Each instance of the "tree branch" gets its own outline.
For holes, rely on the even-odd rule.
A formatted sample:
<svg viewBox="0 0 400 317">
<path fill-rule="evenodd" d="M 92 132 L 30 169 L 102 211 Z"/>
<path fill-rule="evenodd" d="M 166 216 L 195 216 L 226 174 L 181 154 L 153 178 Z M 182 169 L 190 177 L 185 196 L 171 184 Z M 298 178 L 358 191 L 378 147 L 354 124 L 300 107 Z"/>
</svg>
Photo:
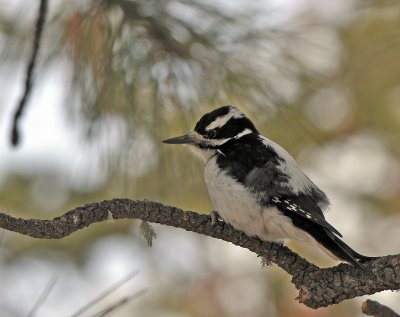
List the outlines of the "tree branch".
<svg viewBox="0 0 400 317">
<path fill-rule="evenodd" d="M 11 137 L 11 143 L 14 147 L 19 144 L 20 136 L 19 128 L 18 124 L 32 89 L 33 79 L 33 73 L 37 58 L 37 56 L 43 31 L 43 28 L 47 11 L 47 0 L 40 0 L 40 4 L 37 19 L 33 44 L 32 51 L 28 66 L 27 68 L 24 91 L 14 115 Z"/>
<path fill-rule="evenodd" d="M 386 306 L 383 305 L 378 302 L 370 300 L 366 300 L 362 305 L 362 312 L 365 314 L 369 316 L 380 317 L 400 317 L 400 316 L 391 309 Z"/>
<path fill-rule="evenodd" d="M 310 263 L 286 247 L 276 243 L 262 241 L 257 238 L 251 238 L 222 221 L 212 225 L 211 217 L 193 212 L 186 212 L 177 208 L 150 201 L 135 201 L 127 199 L 115 199 L 96 203 L 92 203 L 79 207 L 51 220 L 26 219 L 16 218 L 0 212 L 0 227 L 12 231 L 36 238 L 55 239 L 60 239 L 78 230 L 97 222 L 106 221 L 111 213 L 113 219 L 139 219 L 183 229 L 230 242 L 236 245 L 246 248 L 269 261 L 275 263 L 292 276 L 292 282 L 299 291 L 298 301 L 312 308 L 324 307 L 348 299 L 385 290 L 400 290 L 400 255 L 383 256 L 365 264 L 364 271 L 343 263 L 331 268 L 325 268 L 321 269 Z"/>
</svg>

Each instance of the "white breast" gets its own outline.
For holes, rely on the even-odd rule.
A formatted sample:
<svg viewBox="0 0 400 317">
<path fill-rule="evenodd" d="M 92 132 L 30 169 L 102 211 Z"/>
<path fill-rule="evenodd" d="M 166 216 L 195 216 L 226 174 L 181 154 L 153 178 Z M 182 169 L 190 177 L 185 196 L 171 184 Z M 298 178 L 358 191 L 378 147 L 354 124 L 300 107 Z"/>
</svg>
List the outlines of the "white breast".
<svg viewBox="0 0 400 317">
<path fill-rule="evenodd" d="M 261 239 L 271 241 L 282 240 L 286 238 L 301 240 L 309 240 L 309 236 L 304 236 L 303 232 L 295 228 L 290 219 L 282 215 L 275 207 L 265 208 L 258 204 L 255 196 L 246 190 L 244 186 L 222 171 L 218 168 L 215 157 L 211 157 L 207 163 L 205 169 L 205 179 L 210 197 L 215 209 L 225 222 L 229 223 L 234 227 L 250 236 L 257 236 Z"/>
</svg>

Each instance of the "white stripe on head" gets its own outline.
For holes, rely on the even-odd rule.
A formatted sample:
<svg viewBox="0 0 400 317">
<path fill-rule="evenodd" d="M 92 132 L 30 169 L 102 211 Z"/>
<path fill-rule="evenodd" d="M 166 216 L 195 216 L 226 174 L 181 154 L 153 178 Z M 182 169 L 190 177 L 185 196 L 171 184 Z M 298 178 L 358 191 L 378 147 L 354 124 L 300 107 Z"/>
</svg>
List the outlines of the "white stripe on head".
<svg viewBox="0 0 400 317">
<path fill-rule="evenodd" d="M 230 138 L 226 138 L 224 139 L 211 139 L 207 140 L 207 144 L 208 143 L 213 146 L 219 146 L 229 141 L 230 140 L 232 139 Z"/>
<path fill-rule="evenodd" d="M 246 128 L 246 129 L 242 131 L 242 132 L 238 134 L 234 137 L 233 138 L 217 139 L 209 139 L 208 142 L 214 146 L 218 146 L 223 144 L 227 142 L 232 139 L 238 139 L 242 137 L 253 132 L 250 129 Z"/>
<path fill-rule="evenodd" d="M 238 139 L 242 137 L 243 136 L 248 135 L 246 134 L 250 134 L 253 132 L 249 129 L 247 128 L 241 132 L 234 137 L 236 139 Z"/>
<path fill-rule="evenodd" d="M 211 129 L 219 128 L 223 126 L 232 118 L 240 118 L 244 117 L 244 114 L 234 107 L 230 107 L 229 111 L 226 115 L 218 117 L 205 128 L 206 131 L 213 130 Z"/>
</svg>

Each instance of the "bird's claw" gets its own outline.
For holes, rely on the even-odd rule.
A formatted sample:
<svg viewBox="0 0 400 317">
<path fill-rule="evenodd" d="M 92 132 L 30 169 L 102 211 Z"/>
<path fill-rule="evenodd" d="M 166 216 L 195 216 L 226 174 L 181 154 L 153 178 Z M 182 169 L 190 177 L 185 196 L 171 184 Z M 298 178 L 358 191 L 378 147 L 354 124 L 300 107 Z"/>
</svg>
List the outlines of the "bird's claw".
<svg viewBox="0 0 400 317">
<path fill-rule="evenodd" d="M 217 211 L 211 211 L 210 215 L 211 219 L 211 224 L 214 225 L 218 222 L 216 221 L 223 221 L 221 217 L 219 215 Z"/>
</svg>

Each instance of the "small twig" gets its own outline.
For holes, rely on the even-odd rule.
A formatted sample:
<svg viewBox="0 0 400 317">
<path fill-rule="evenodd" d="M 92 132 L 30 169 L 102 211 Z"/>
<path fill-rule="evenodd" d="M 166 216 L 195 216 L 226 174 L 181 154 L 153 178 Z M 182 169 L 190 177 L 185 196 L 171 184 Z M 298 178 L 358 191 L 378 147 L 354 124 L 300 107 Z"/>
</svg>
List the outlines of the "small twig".
<svg viewBox="0 0 400 317">
<path fill-rule="evenodd" d="M 55 284 L 58 278 L 53 276 L 49 281 L 38 299 L 35 304 L 32 308 L 28 315 L 28 317 L 33 317 L 37 312 L 43 304 L 47 298 Z"/>
<path fill-rule="evenodd" d="M 0 248 L 2 244 L 4 239 L 5 234 L 5 230 L 4 229 L 0 229 Z"/>
<path fill-rule="evenodd" d="M 400 317 L 400 315 L 395 312 L 391 309 L 384 305 L 383 305 L 376 301 L 370 300 L 366 300 L 362 305 L 361 309 L 363 313 L 369 316 L 380 317 Z"/>
<path fill-rule="evenodd" d="M 93 315 L 91 316 L 94 317 L 104 317 L 115 311 L 125 305 L 145 294 L 147 292 L 146 288 L 141 290 L 129 296 L 123 298 L 119 300 L 113 304 L 100 311 Z"/>
<path fill-rule="evenodd" d="M 140 271 L 136 270 L 132 272 L 131 272 L 120 280 L 118 281 L 105 291 L 94 299 L 92 300 L 73 314 L 72 313 L 71 317 L 76 317 L 80 315 L 85 312 L 99 302 L 121 286 L 125 284 L 137 275 Z"/>
<path fill-rule="evenodd" d="M 11 138 L 11 142 L 12 146 L 16 147 L 19 143 L 20 138 L 20 134 L 18 126 L 20 119 L 32 89 L 33 77 L 33 72 L 36 62 L 38 52 L 43 31 L 43 28 L 47 11 L 47 6 L 48 0 L 41 0 L 39 9 L 38 14 L 35 31 L 32 51 L 31 55 L 27 69 L 26 75 L 24 92 L 20 100 L 18 107 L 15 112 L 13 122 Z"/>
</svg>

